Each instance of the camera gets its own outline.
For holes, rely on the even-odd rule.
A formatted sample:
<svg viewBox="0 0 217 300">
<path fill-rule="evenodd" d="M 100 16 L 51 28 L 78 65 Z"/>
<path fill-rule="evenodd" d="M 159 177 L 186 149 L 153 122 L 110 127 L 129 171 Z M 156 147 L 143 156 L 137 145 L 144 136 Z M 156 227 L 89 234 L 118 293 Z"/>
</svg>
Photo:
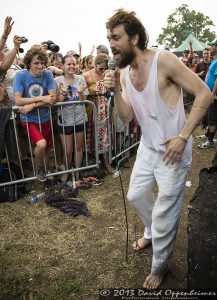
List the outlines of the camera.
<svg viewBox="0 0 217 300">
<path fill-rule="evenodd" d="M 27 43 L 28 41 L 29 40 L 25 37 L 21 37 L 22 41 L 22 43 Z"/>
<path fill-rule="evenodd" d="M 23 36 L 24 37 L 20 37 L 22 41 L 20 42 L 23 43 L 27 43 L 28 41 L 28 39 L 27 38 Z M 19 52 L 22 53 L 24 52 L 24 49 L 23 48 L 19 48 Z"/>
<path fill-rule="evenodd" d="M 54 41 L 48 40 L 46 41 L 45 41 L 41 43 L 42 45 L 47 44 L 48 46 L 48 50 L 54 52 L 58 52 L 60 48 L 58 48 L 60 47 L 53 42 Z"/>
</svg>

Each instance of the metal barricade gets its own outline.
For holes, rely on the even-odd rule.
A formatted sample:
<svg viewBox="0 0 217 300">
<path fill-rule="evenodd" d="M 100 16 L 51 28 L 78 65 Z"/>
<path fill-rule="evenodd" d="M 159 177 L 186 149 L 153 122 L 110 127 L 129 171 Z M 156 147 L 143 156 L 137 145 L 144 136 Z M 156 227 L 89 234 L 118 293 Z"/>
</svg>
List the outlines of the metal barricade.
<svg viewBox="0 0 217 300">
<path fill-rule="evenodd" d="M 83 101 L 63 102 L 59 102 L 56 104 L 48 107 L 51 122 L 52 142 L 52 147 L 49 153 L 49 162 L 51 168 L 47 169 L 45 161 L 44 164 L 47 176 L 48 177 L 61 175 L 67 173 L 71 173 L 73 177 L 75 173 L 87 169 L 99 167 L 99 155 L 97 129 L 97 108 L 91 101 L 85 100 Z M 82 166 L 77 167 L 74 163 L 72 168 L 68 164 L 67 156 L 66 137 L 63 126 L 63 144 L 57 139 L 58 135 L 56 131 L 56 126 L 57 108 L 60 112 L 63 120 L 63 108 L 71 105 L 83 105 L 84 114 L 86 105 L 91 105 L 93 112 L 93 123 L 94 133 L 93 131 L 95 147 L 94 155 L 89 160 L 87 125 L 84 121 L 83 125 L 84 127 L 83 152 L 83 162 Z M 110 164 L 115 161 L 119 165 L 124 160 L 129 158 L 131 150 L 139 145 L 140 137 L 140 127 L 136 124 L 134 120 L 127 124 L 122 123 L 122 122 L 117 114 L 113 105 L 111 105 L 111 99 L 109 98 L 107 103 L 108 125 L 108 136 L 109 144 L 108 151 Z M 24 131 L 19 120 L 18 113 L 19 107 L 15 105 L 12 109 L 13 119 L 12 117 L 15 139 L 13 147 L 17 147 L 17 162 L 21 170 L 22 178 L 18 180 L 14 180 L 11 171 L 10 164 L 10 160 L 7 147 L 5 147 L 5 157 L 3 161 L 8 167 L 10 175 L 10 181 L 2 183 L 0 183 L 0 187 L 12 184 L 31 181 L 36 179 L 36 174 L 34 154 L 34 145 L 30 138 L 28 121 L 26 124 L 27 132 Z M 71 125 L 74 127 L 73 142 L 74 149 L 73 153 L 75 162 L 78 160 L 77 141 L 74 124 Z M 61 147 L 63 153 L 62 157 L 65 168 L 63 171 L 58 168 L 58 147 Z M 38 117 L 40 121 L 39 109 L 38 112 Z M 41 126 L 39 122 L 39 127 L 41 132 Z"/>
<path fill-rule="evenodd" d="M 52 141 L 52 147 L 49 153 L 49 160 L 53 170 L 49 169 L 50 170 L 46 169 L 46 164 L 44 160 L 44 164 L 47 176 L 48 177 L 60 175 L 67 173 L 72 173 L 73 177 L 75 172 L 80 172 L 78 171 L 88 169 L 90 168 L 99 167 L 98 141 L 96 127 L 96 107 L 91 101 L 85 100 L 83 101 L 63 102 L 59 102 L 51 107 L 49 105 L 49 111 L 51 123 Z M 84 120 L 83 124 L 84 130 L 83 153 L 83 162 L 82 166 L 76 167 L 75 164 L 72 168 L 68 165 L 67 156 L 66 137 L 63 125 L 63 145 L 57 144 L 55 140 L 58 135 L 55 130 L 56 124 L 55 115 L 58 112 L 52 112 L 59 108 L 63 120 L 63 107 L 73 105 L 83 105 L 83 112 L 85 115 L 86 111 L 85 105 L 89 105 L 92 106 L 93 114 L 94 129 L 95 143 L 95 154 L 94 152 L 95 162 L 92 158 L 90 163 L 88 152 L 87 135 L 87 124 Z M 10 175 L 10 181 L 2 183 L 0 183 L 0 187 L 5 186 L 12 184 L 34 180 L 36 179 L 36 175 L 34 155 L 34 146 L 30 139 L 29 130 L 29 125 L 26 120 L 26 124 L 27 132 L 25 133 L 22 128 L 20 121 L 18 119 L 18 113 L 19 107 L 17 106 L 12 107 L 13 123 L 15 138 L 14 145 L 10 145 L 17 148 L 17 162 L 21 168 L 22 178 L 18 180 L 14 180 L 11 170 L 10 164 L 10 160 L 7 147 L 5 147 L 5 158 L 0 162 L 7 165 Z M 65 170 L 58 170 L 57 153 L 57 146 L 63 146 L 63 161 L 65 166 Z M 77 140 L 74 127 L 75 123 L 71 124 L 74 128 L 73 141 L 73 147 L 74 161 L 76 162 L 78 159 L 77 144 Z M 39 126 L 41 132 L 39 108 L 38 110 Z M 28 149 L 23 149 L 24 144 L 28 146 Z M 27 159 L 28 165 L 24 163 Z M 24 155 L 28 153 L 28 157 Z"/>
<path fill-rule="evenodd" d="M 109 161 L 110 165 L 114 160 L 118 166 L 122 161 L 127 159 L 130 157 L 130 153 L 132 149 L 137 147 L 140 141 L 140 136 L 141 136 L 139 124 L 134 120 L 129 123 L 125 124 L 123 123 L 115 110 L 115 106 L 113 105 L 111 97 L 110 97 L 107 104 L 108 117 L 109 123 L 108 127 L 109 137 Z"/>
</svg>

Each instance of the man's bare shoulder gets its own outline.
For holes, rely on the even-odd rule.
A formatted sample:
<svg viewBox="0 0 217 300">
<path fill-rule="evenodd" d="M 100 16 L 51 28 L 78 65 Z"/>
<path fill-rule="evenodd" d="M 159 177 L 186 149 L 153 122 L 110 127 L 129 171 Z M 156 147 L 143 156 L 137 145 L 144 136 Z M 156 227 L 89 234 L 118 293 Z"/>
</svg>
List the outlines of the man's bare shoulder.
<svg viewBox="0 0 217 300">
<path fill-rule="evenodd" d="M 186 73 L 190 72 L 190 68 L 189 70 L 182 61 L 173 53 L 167 50 L 162 50 L 159 55 L 158 62 L 158 68 L 159 72 L 165 73 L 167 75 L 174 75 L 174 72 L 177 73 L 183 72 Z"/>
<path fill-rule="evenodd" d="M 159 55 L 159 62 L 164 63 L 166 63 L 172 61 L 174 62 L 175 61 L 181 62 L 179 58 L 172 52 L 167 50 L 161 50 L 161 51 Z"/>
</svg>

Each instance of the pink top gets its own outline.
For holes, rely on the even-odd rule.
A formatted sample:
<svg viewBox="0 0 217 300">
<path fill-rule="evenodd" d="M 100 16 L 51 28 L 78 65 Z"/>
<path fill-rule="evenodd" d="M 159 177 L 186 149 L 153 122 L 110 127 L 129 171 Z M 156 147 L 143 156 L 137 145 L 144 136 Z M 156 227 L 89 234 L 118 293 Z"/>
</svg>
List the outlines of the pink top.
<svg viewBox="0 0 217 300">
<path fill-rule="evenodd" d="M 125 70 L 125 79 L 128 96 L 136 117 L 140 125 L 142 134 L 141 141 L 147 147 L 159 151 L 165 152 L 167 146 L 163 145 L 159 144 L 169 137 L 177 135 L 183 127 L 186 120 L 183 101 L 183 92 L 181 91 L 179 99 L 177 103 L 174 107 L 168 107 L 162 98 L 159 91 L 157 75 L 157 62 L 159 54 L 161 50 L 157 50 L 152 62 L 151 68 L 147 84 L 144 90 L 140 92 L 136 90 L 131 81 L 129 75 L 129 65 Z M 192 137 L 190 137 L 186 145 L 182 158 L 181 164 L 188 167 L 191 163 L 192 157 Z"/>
</svg>

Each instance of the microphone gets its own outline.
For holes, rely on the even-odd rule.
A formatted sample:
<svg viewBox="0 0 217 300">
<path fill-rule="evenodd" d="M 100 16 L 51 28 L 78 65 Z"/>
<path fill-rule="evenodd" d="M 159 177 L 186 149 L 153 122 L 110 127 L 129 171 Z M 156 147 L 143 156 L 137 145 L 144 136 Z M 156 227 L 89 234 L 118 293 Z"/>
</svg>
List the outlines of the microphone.
<svg viewBox="0 0 217 300">
<path fill-rule="evenodd" d="M 111 74 L 113 74 L 117 65 L 117 64 L 116 60 L 111 58 L 108 62 L 108 68 Z M 113 97 L 114 97 L 114 89 L 112 88 L 110 88 L 110 96 Z"/>
</svg>

